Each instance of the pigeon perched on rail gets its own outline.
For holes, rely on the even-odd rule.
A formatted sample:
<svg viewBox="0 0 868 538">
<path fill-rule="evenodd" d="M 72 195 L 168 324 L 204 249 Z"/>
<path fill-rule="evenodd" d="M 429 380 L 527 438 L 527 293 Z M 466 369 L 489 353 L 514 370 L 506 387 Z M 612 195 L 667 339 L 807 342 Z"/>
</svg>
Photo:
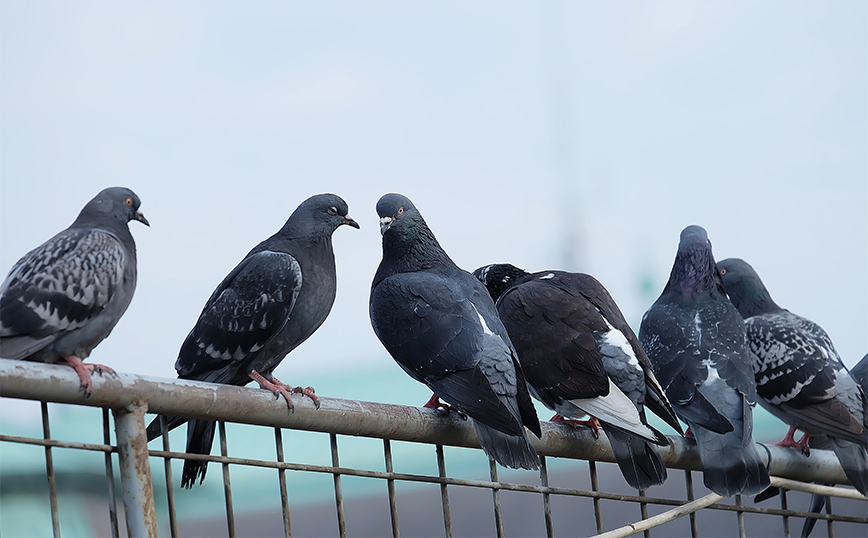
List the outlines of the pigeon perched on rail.
<svg viewBox="0 0 868 538">
<path fill-rule="evenodd" d="M 850 369 L 850 374 L 858 383 L 862 391 L 863 395 L 868 395 L 868 354 L 866 354 L 857 365 Z M 812 494 L 808 512 L 820 513 L 825 506 L 825 496 Z M 828 437 L 822 436 L 822 439 L 815 436 L 808 440 L 812 448 L 829 448 L 829 442 Z M 811 533 L 817 521 L 815 518 L 807 518 L 804 523 L 801 534 L 801 538 L 807 538 Z M 864 427 L 868 428 L 868 400 L 863 400 L 863 418 L 862 422 Z"/>
<path fill-rule="evenodd" d="M 13 267 L 0 288 L 0 358 L 67 364 L 76 370 L 82 388 L 88 396 L 92 387 L 91 371 L 115 373 L 104 365 L 83 362 L 98 344 L 108 336 L 130 304 L 136 287 L 137 263 L 135 243 L 127 225 L 132 219 L 150 225 L 139 209 L 141 200 L 130 188 L 112 187 L 103 190 L 87 203 L 70 226 L 21 258 Z"/>
<path fill-rule="evenodd" d="M 868 494 L 868 431 L 863 424 L 864 414 L 864 393 L 843 364 L 828 334 L 817 324 L 782 308 L 774 302 L 756 271 L 742 259 L 733 258 L 720 261 L 717 266 L 730 299 L 745 320 L 760 404 L 791 427 L 780 446 L 797 448 L 807 455 L 810 451 L 808 441 L 813 436 L 826 435 L 850 482 L 863 494 Z M 800 442 L 793 440 L 796 428 L 806 432 Z"/>
<path fill-rule="evenodd" d="M 743 319 L 726 296 L 713 257 L 711 244 L 704 229 L 698 226 L 689 226 L 682 231 L 679 246 L 669 280 L 659 298 L 644 315 L 640 328 L 639 339 L 678 416 L 687 423 L 697 442 L 704 471 L 704 484 L 719 495 L 755 494 L 769 486 L 770 480 L 752 435 L 752 409 L 756 401 L 756 389 Z"/>
<path fill-rule="evenodd" d="M 434 395 L 426 406 L 452 408 L 471 417 L 481 445 L 487 455 L 502 465 L 514 468 L 538 469 L 540 460 L 530 442 L 524 425 L 540 438 L 541 428 L 517 356 L 486 288 L 472 275 L 456 266 L 440 245 L 419 212 L 408 198 L 398 194 L 386 194 L 376 205 L 382 235 L 383 257 L 373 281 L 370 299 L 370 316 L 374 331 L 387 350 L 408 375 L 432 389 Z"/>
<path fill-rule="evenodd" d="M 478 269 L 473 273 L 488 289 L 518 354 L 531 394 L 557 413 L 553 420 L 574 419 L 587 414 L 599 420 L 609 440 L 623 476 L 632 487 L 642 490 L 666 480 L 666 468 L 655 445 L 664 446 L 670 444 L 665 436 L 646 423 L 645 404 L 681 434 L 681 427 L 667 398 L 652 372 L 651 364 L 614 300 L 602 284 L 590 275 L 557 271 L 528 272 L 509 264 L 493 264 Z"/>
<path fill-rule="evenodd" d="M 253 380 L 279 397 L 283 396 L 289 408 L 293 408 L 290 391 L 308 396 L 319 406 L 312 388 L 289 387 L 272 376 L 273 371 L 286 355 L 312 335 L 325 322 L 336 296 L 336 275 L 332 233 L 342 225 L 360 227 L 348 214 L 347 203 L 335 194 L 320 194 L 307 199 L 293 213 L 279 231 L 252 249 L 247 255 L 222 281 L 208 300 L 196 324 L 182 345 L 175 365 L 179 378 L 242 386 Z M 206 420 L 189 420 L 186 452 L 196 454 L 209 454 L 212 446 L 215 422 Z M 184 460 L 182 487 L 188 488 L 205 478 L 208 462 Z M 162 433 L 158 416 L 148 427 L 148 439 L 152 440 Z M 167 417 L 169 430 L 184 423 L 186 418 Z"/>
</svg>

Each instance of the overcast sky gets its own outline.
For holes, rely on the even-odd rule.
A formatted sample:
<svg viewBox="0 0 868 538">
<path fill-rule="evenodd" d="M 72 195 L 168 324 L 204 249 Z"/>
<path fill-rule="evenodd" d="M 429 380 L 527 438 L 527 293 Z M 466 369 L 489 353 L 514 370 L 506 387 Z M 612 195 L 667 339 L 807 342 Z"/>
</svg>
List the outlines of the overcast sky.
<svg viewBox="0 0 868 538">
<path fill-rule="evenodd" d="M 274 372 L 287 383 L 304 384 L 304 373 L 394 365 L 371 331 L 367 309 L 369 287 L 381 255 L 375 203 L 387 191 L 410 196 L 455 262 L 468 270 L 492 262 L 511 262 L 531 270 L 563 268 L 591 273 L 606 285 L 635 327 L 667 281 L 681 229 L 693 223 L 707 228 L 717 258 L 742 257 L 757 269 L 777 303 L 824 326 L 848 365 L 854 365 L 868 349 L 868 2 L 841 2 L 281 2 L 1 2 L 0 17 L 0 269 L 5 274 L 22 255 L 70 224 L 88 200 L 105 186 L 124 185 L 138 193 L 151 227 L 130 223 L 139 251 L 139 286 L 126 316 L 90 359 L 129 372 L 173 378 L 178 348 L 216 285 L 254 245 L 278 229 L 302 199 L 327 190 L 342 195 L 362 229 L 337 229 L 338 297 L 327 323 Z"/>
</svg>

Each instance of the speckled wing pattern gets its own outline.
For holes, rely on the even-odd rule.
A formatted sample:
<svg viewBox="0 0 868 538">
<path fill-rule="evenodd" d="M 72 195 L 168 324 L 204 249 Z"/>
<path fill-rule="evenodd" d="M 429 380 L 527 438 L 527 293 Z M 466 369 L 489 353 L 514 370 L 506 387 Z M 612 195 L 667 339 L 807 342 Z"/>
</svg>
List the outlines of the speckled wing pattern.
<svg viewBox="0 0 868 538">
<path fill-rule="evenodd" d="M 44 346 L 46 342 L 57 338 L 70 331 L 83 327 L 100 314 L 123 281 L 125 267 L 130 262 L 129 257 L 118 238 L 109 232 L 97 229 L 87 230 L 72 229 L 64 231 L 24 256 L 12 269 L 0 292 L 3 297 L 3 307 L 0 311 L 0 336 L 5 340 L 21 335 L 17 342 L 6 340 L 2 357 L 12 359 L 23 358 Z"/>
<path fill-rule="evenodd" d="M 206 304 L 196 324 L 187 337 L 181 348 L 175 367 L 181 377 L 201 379 L 195 376 L 200 372 L 219 371 L 224 367 L 243 362 L 249 355 L 258 351 L 280 332 L 289 319 L 302 285 L 302 273 L 298 261 L 289 254 L 271 251 L 260 251 L 245 258 L 219 285 Z M 215 381 L 209 377 L 203 380 Z"/>
<path fill-rule="evenodd" d="M 830 338 L 817 324 L 786 311 L 777 313 L 753 316 L 746 321 L 751 350 L 755 356 L 754 367 L 757 383 L 757 392 L 770 403 L 774 405 L 785 403 L 801 406 L 824 401 L 834 395 L 834 380 L 827 374 L 823 376 L 832 358 L 837 356 Z M 802 390 L 810 385 L 813 390 Z"/>
</svg>

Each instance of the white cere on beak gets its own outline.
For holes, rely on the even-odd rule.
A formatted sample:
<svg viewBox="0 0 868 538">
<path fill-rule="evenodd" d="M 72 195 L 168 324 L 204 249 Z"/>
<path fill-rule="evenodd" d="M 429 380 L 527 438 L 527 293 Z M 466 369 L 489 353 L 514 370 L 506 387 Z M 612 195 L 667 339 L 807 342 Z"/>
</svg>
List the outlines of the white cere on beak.
<svg viewBox="0 0 868 538">
<path fill-rule="evenodd" d="M 393 221 L 392 217 L 382 217 L 379 222 L 380 224 L 380 230 L 381 234 L 383 234 L 388 230 L 391 225 Z"/>
</svg>

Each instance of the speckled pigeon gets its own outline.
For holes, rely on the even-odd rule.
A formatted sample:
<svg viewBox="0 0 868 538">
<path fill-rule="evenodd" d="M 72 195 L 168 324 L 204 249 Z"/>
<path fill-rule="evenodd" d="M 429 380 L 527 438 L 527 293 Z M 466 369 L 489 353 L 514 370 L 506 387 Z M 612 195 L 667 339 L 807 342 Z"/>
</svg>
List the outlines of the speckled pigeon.
<svg viewBox="0 0 868 538">
<path fill-rule="evenodd" d="M 486 288 L 472 275 L 456 266 L 440 245 L 419 212 L 408 198 L 398 194 L 386 194 L 376 205 L 382 235 L 383 257 L 373 281 L 369 306 L 373 329 L 385 348 L 410 377 L 427 385 L 435 394 L 426 406 L 452 408 L 471 417 L 483 450 L 490 458 L 507 467 L 533 469 L 539 468 L 539 459 L 525 431 L 525 425 L 537 436 L 541 436 L 540 425 L 515 351 Z"/>
<path fill-rule="evenodd" d="M 725 288 L 732 302 L 745 320 L 760 404 L 791 427 L 779 446 L 796 447 L 807 455 L 810 451 L 808 441 L 813 436 L 826 435 L 851 483 L 863 494 L 868 494 L 868 430 L 864 426 L 864 393 L 843 364 L 829 336 L 820 326 L 777 305 L 754 269 L 742 259 L 732 258 L 717 263 Z M 796 428 L 807 432 L 798 443 L 793 439 Z"/>
<path fill-rule="evenodd" d="M 108 336 L 130 304 L 136 287 L 137 263 L 135 243 L 127 225 L 132 219 L 150 225 L 139 209 L 141 200 L 130 189 L 119 187 L 106 188 L 86 204 L 72 225 L 27 254 L 14 265 L 0 288 L 0 354 L 1 358 L 67 364 L 77 371 L 82 389 L 89 395 L 92 387 L 91 371 L 115 373 L 104 365 L 83 362 L 98 344 Z"/>
<path fill-rule="evenodd" d="M 360 227 L 348 214 L 347 202 L 333 194 L 320 194 L 307 199 L 295 210 L 281 229 L 252 249 L 247 255 L 222 281 L 208 300 L 196 324 L 182 345 L 175 365 L 179 378 L 242 386 L 253 380 L 279 397 L 283 396 L 289 408 L 293 408 L 290 391 L 308 396 L 319 406 L 312 388 L 289 387 L 273 377 L 272 373 L 286 355 L 312 335 L 328 316 L 336 296 L 336 275 L 332 233 L 342 225 Z M 186 452 L 197 454 L 209 454 L 212 446 L 215 422 L 206 420 L 189 420 Z M 190 488 L 205 477 L 207 462 L 184 460 L 182 487 Z M 149 441 L 161 434 L 159 417 L 148 426 Z M 169 430 L 181 424 L 187 419 L 167 416 Z"/>
<path fill-rule="evenodd" d="M 631 486 L 643 490 L 666 481 L 666 467 L 654 445 L 669 445 L 665 436 L 647 424 L 644 410 L 646 403 L 656 413 L 681 434 L 681 427 L 667 398 L 652 372 L 651 366 L 635 335 L 611 296 L 602 284 L 591 275 L 558 271 L 527 272 L 510 264 L 493 264 L 478 269 L 473 273 L 488 289 L 518 354 L 531 394 L 557 413 L 552 420 L 575 423 L 574 419 L 589 414 L 602 424 L 624 477 Z"/>
<path fill-rule="evenodd" d="M 767 469 L 763 463 L 752 435 L 752 409 L 756 401 L 756 389 L 744 323 L 738 312 L 726 297 L 720 276 L 716 270 L 711 244 L 704 229 L 698 226 L 689 226 L 682 231 L 679 246 L 669 280 L 659 298 L 644 315 L 640 328 L 639 339 L 678 416 L 687 423 L 697 442 L 704 471 L 704 484 L 719 495 L 754 494 L 767 488 L 770 482 Z"/>
<path fill-rule="evenodd" d="M 850 374 L 857 382 L 862 390 L 863 396 L 868 395 L 868 354 L 866 354 L 857 365 L 850 369 Z M 808 511 L 818 513 L 822 511 L 825 505 L 825 496 L 813 494 Z M 809 439 L 809 443 L 812 448 L 829 448 L 829 441 L 827 436 L 814 436 Z M 817 521 L 815 518 L 807 518 L 804 523 L 801 534 L 801 538 L 807 538 L 811 533 Z M 868 428 L 868 400 L 863 400 L 863 426 Z"/>
</svg>

